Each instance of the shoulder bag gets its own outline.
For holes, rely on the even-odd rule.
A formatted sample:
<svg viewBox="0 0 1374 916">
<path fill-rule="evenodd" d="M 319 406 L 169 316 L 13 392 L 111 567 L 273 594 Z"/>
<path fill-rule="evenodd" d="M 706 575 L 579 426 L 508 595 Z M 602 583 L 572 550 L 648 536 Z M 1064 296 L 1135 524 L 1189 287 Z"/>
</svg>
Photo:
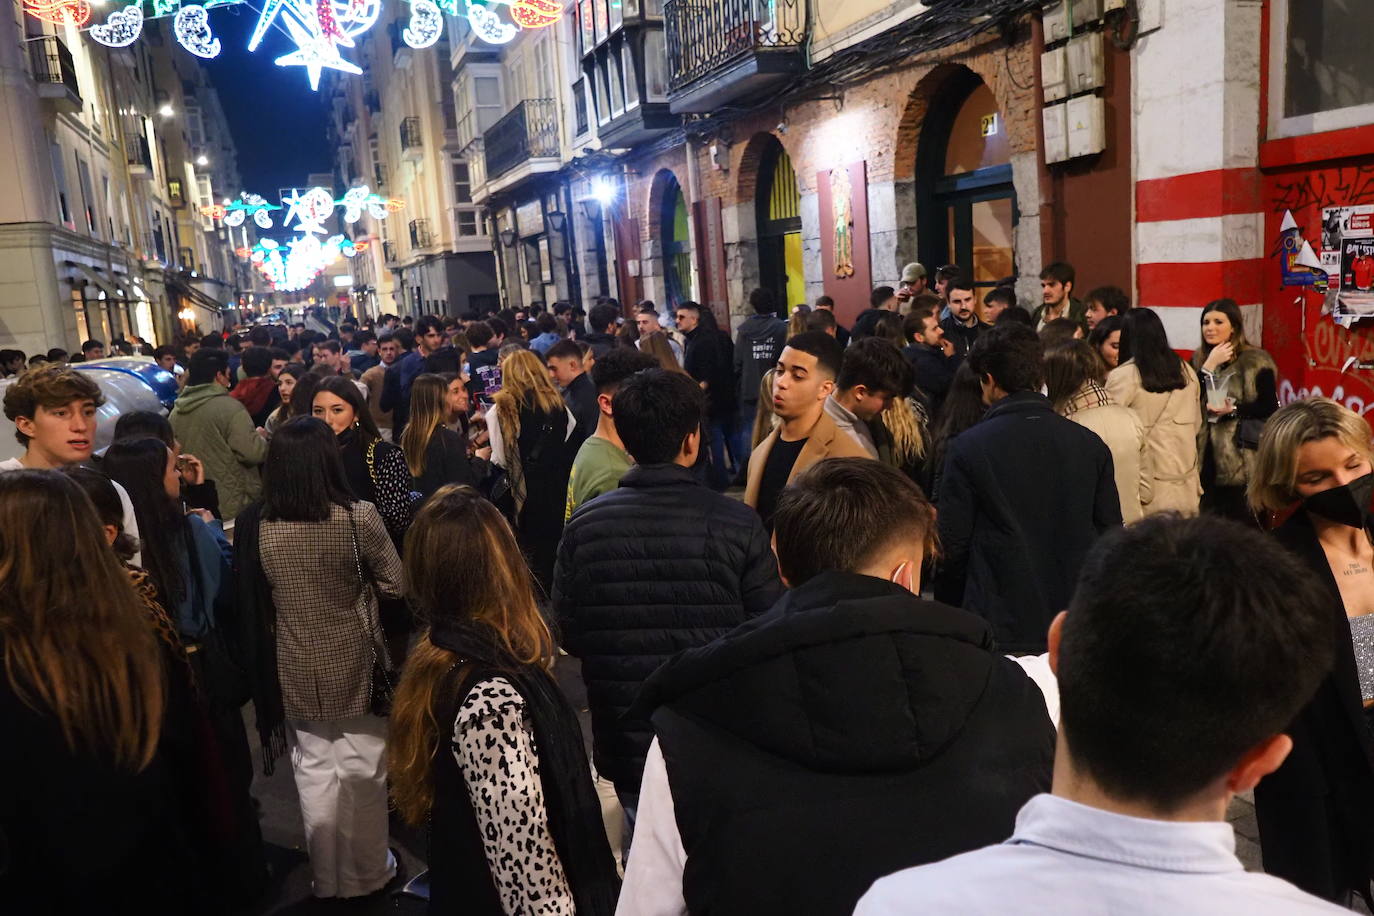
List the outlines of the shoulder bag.
<svg viewBox="0 0 1374 916">
<path fill-rule="evenodd" d="M 348 508 L 355 565 L 360 585 L 358 598 L 354 603 L 355 612 L 358 616 L 363 637 L 371 648 L 372 664 L 369 707 L 372 714 L 383 717 L 388 716 L 392 708 L 396 675 L 391 667 L 389 657 L 378 632 L 369 623 L 367 614 L 368 608 L 368 594 L 373 587 L 362 566 L 353 508 Z"/>
</svg>

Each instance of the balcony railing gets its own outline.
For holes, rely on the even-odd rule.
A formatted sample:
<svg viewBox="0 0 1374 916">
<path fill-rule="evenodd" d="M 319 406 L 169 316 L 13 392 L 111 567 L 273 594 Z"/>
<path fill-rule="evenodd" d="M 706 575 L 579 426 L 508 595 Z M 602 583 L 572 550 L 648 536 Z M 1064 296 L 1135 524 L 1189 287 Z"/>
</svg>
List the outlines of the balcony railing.
<svg viewBox="0 0 1374 916">
<path fill-rule="evenodd" d="M 421 150 L 423 146 L 423 136 L 420 118 L 416 116 L 403 118 L 399 126 L 401 150 L 403 154 L 408 152 Z"/>
<path fill-rule="evenodd" d="M 807 31 L 805 0 L 667 0 L 664 9 L 671 89 L 675 90 L 751 52 L 775 50 L 797 50 L 805 43 Z"/>
<path fill-rule="evenodd" d="M 151 175 L 152 167 L 152 159 L 150 146 L 146 136 L 141 135 L 132 139 L 128 148 L 128 162 L 131 173 L 144 176 Z"/>
<path fill-rule="evenodd" d="M 494 179 L 532 158 L 559 156 L 558 112 L 553 99 L 529 99 L 521 102 L 483 134 L 484 157 L 488 179 Z"/>
<path fill-rule="evenodd" d="M 396 263 L 399 259 L 395 242 L 391 241 L 384 241 L 382 246 L 384 259 L 384 262 L 388 264 Z"/>
<path fill-rule="evenodd" d="M 48 96 L 52 93 L 42 91 L 44 86 L 63 87 L 79 105 L 81 98 L 73 59 L 70 51 L 62 41 L 55 36 L 44 36 L 29 41 L 31 67 L 35 81 L 40 85 L 40 95 Z"/>
<path fill-rule="evenodd" d="M 429 248 L 433 243 L 428 219 L 413 219 L 409 224 L 411 247 L 417 249 Z"/>
</svg>

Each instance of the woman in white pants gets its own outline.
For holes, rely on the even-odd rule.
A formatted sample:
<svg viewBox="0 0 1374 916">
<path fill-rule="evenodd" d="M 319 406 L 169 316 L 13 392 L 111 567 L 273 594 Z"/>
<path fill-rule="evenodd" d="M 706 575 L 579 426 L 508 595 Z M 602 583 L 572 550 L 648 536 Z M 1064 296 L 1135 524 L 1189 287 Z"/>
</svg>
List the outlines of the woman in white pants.
<svg viewBox="0 0 1374 916">
<path fill-rule="evenodd" d="M 375 507 L 352 496 L 332 431 L 321 420 L 301 416 L 286 423 L 274 434 L 264 471 L 263 499 L 240 516 L 235 528 L 244 616 L 255 624 L 254 695 L 267 770 L 289 742 L 313 875 L 313 893 L 320 898 L 354 898 L 380 891 L 396 874 L 396 861 L 388 846 L 388 810 L 386 780 L 386 720 L 372 712 L 373 680 L 386 658 L 378 621 L 378 597 L 401 597 L 403 573 L 399 558 Z"/>
</svg>

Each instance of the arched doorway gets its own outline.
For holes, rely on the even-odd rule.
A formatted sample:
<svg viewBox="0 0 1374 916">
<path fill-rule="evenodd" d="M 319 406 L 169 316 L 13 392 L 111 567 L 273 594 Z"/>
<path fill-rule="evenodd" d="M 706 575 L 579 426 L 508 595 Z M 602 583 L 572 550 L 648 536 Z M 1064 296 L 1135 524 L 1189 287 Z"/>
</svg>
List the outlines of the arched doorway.
<svg viewBox="0 0 1374 916">
<path fill-rule="evenodd" d="M 929 269 L 953 262 L 966 270 L 977 287 L 991 287 L 1015 273 L 1013 233 L 1018 217 L 1006 127 L 992 92 L 974 72 L 962 68 L 949 79 L 929 106 L 917 152 L 916 175 L 919 253 Z"/>
<path fill-rule="evenodd" d="M 660 198 L 659 227 L 662 254 L 666 307 L 671 310 L 684 301 L 697 299 L 692 272 L 692 254 L 687 203 L 679 182 L 671 172 L 664 172 L 664 184 Z"/>
<path fill-rule="evenodd" d="M 789 155 L 776 138 L 768 136 L 768 144 L 761 157 L 755 199 L 760 276 L 760 286 L 773 292 L 784 315 L 805 299 L 801 237 L 800 196 L 795 173 Z"/>
</svg>

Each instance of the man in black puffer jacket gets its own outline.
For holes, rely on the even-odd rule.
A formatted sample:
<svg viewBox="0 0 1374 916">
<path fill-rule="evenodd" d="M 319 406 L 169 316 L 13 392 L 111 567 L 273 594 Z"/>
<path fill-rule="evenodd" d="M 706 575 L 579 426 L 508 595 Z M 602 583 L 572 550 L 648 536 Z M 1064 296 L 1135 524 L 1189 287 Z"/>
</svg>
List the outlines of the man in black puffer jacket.
<svg viewBox="0 0 1374 916">
<path fill-rule="evenodd" d="M 625 717 L 644 680 L 665 661 L 681 650 L 704 645 L 772 606 L 782 593 L 775 557 L 758 515 L 743 503 L 716 493 L 701 484 L 691 470 L 700 450 L 705 396 L 689 376 L 651 368 L 624 382 L 613 398 L 612 409 L 624 447 L 637 464 L 624 474 L 619 488 L 590 501 L 575 512 L 564 531 L 554 576 L 553 606 L 567 651 L 581 658 L 592 720 L 595 768 L 614 785 L 632 825 L 644 760 L 654 734 L 645 718 Z"/>
</svg>

